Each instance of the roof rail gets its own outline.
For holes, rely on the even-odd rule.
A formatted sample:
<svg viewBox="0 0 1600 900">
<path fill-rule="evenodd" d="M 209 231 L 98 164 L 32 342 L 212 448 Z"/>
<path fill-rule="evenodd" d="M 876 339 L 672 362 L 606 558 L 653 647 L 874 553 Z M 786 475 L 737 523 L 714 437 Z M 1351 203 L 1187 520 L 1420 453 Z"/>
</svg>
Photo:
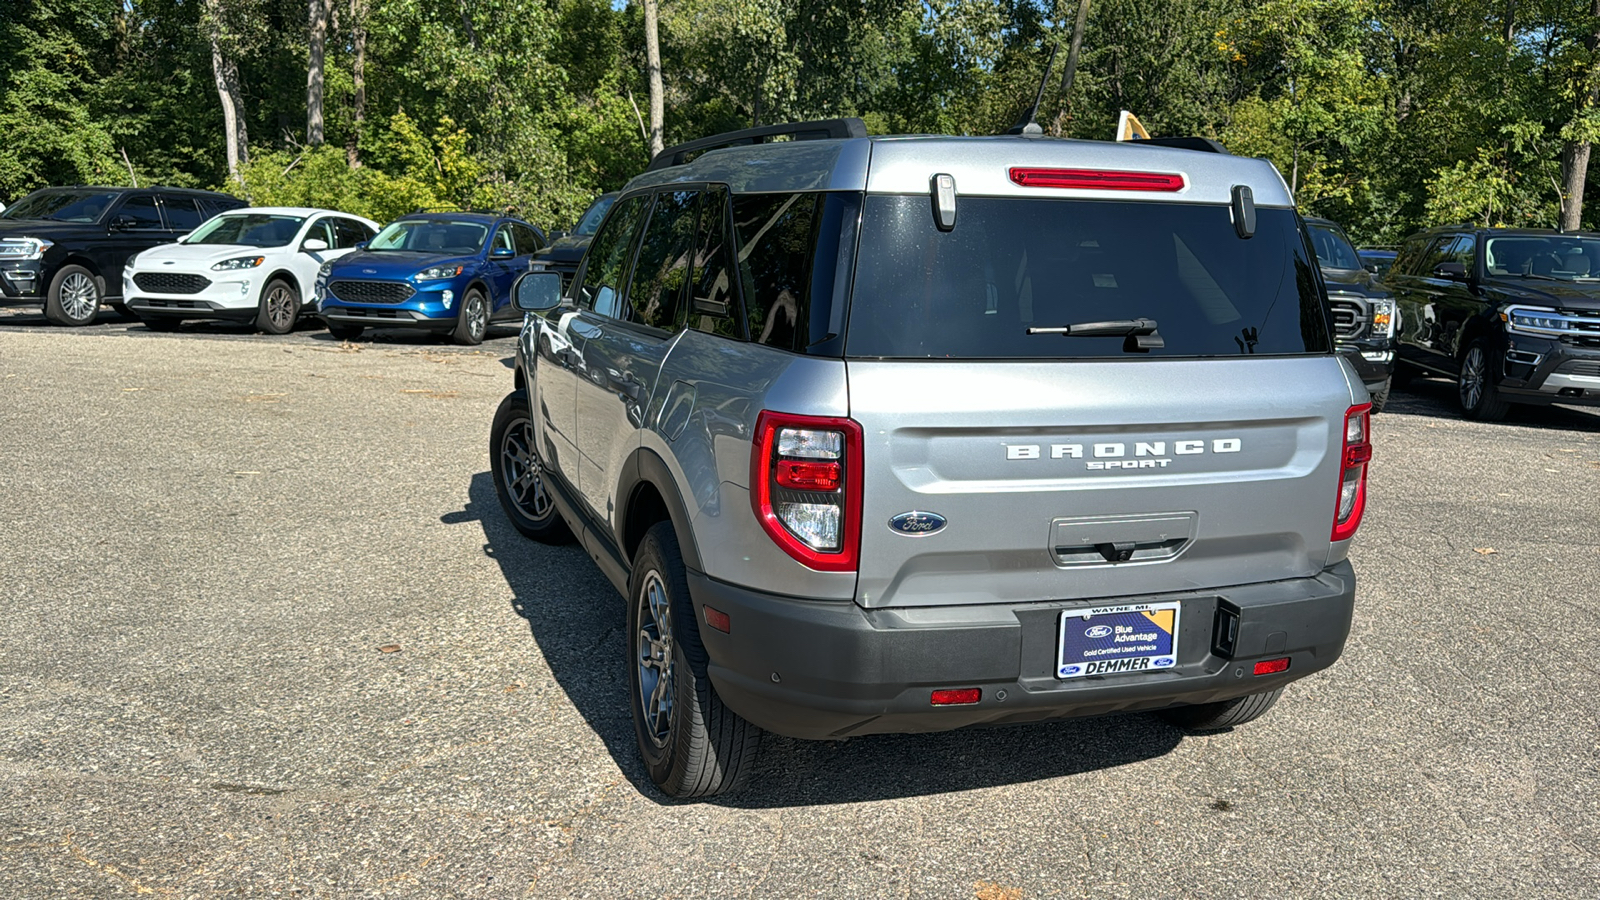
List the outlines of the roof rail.
<svg viewBox="0 0 1600 900">
<path fill-rule="evenodd" d="M 1230 151 L 1218 141 L 1212 139 L 1192 136 L 1174 136 L 1172 137 L 1156 137 L 1125 141 L 1125 145 L 1151 145 L 1205 152 L 1217 153 L 1225 155 L 1232 155 Z"/>
<path fill-rule="evenodd" d="M 719 148 L 766 143 L 768 138 L 786 136 L 795 141 L 808 140 L 862 138 L 869 135 L 862 119 L 851 117 L 835 119 L 764 126 L 721 134 L 695 140 L 666 148 L 652 158 L 645 171 L 653 171 L 680 165 L 690 161 L 685 158 L 692 154 Z"/>
</svg>

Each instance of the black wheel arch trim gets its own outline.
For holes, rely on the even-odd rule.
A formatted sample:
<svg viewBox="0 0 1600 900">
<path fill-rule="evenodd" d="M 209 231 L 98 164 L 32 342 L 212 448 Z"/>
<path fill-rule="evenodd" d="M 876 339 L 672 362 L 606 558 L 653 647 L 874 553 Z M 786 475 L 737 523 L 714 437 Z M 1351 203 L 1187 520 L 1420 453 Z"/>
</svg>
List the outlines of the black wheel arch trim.
<svg viewBox="0 0 1600 900">
<path fill-rule="evenodd" d="M 692 571 L 703 571 L 691 525 L 692 518 L 666 462 L 653 450 L 641 447 L 634 451 L 623 468 L 616 493 L 622 504 L 617 514 L 618 545 L 630 564 L 649 523 L 634 523 L 630 521 L 646 486 L 652 488 L 661 499 L 670 520 L 673 524 L 685 564 Z"/>
</svg>

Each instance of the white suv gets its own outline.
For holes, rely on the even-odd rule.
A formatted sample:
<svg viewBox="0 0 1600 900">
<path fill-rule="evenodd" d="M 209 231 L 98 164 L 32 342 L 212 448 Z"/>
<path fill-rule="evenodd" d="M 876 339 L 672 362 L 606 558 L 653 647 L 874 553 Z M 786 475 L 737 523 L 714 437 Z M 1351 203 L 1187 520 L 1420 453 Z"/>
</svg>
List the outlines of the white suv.
<svg viewBox="0 0 1600 900">
<path fill-rule="evenodd" d="M 326 262 L 350 252 L 373 237 L 380 228 L 376 222 L 357 216 L 322 209 L 275 207 L 235 209 L 212 218 L 177 242 L 147 250 L 130 259 L 123 272 L 123 292 L 128 310 L 153 330 L 175 330 L 183 319 L 226 319 L 252 322 L 260 330 L 275 335 L 292 330 L 306 303 L 311 300 L 318 271 Z"/>
</svg>

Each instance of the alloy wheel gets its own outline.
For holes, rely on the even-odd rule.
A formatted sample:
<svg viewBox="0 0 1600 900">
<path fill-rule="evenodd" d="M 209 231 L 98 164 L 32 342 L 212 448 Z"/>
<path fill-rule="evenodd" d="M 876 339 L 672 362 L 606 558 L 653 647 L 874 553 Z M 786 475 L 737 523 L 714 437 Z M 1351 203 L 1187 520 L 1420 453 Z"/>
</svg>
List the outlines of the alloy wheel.
<svg viewBox="0 0 1600 900">
<path fill-rule="evenodd" d="M 469 318 L 468 325 L 469 334 L 475 342 L 482 340 L 487 328 L 487 317 L 486 305 L 481 297 L 475 296 L 468 301 L 466 314 Z"/>
<path fill-rule="evenodd" d="M 641 596 L 637 600 L 641 605 L 638 616 L 639 628 L 636 638 L 639 702 L 646 734 L 657 748 L 665 747 L 671 735 L 671 719 L 673 703 L 674 659 L 670 595 L 659 572 L 652 570 L 645 577 Z"/>
<path fill-rule="evenodd" d="M 280 282 L 273 285 L 268 292 L 266 299 L 266 311 L 268 319 L 276 326 L 287 330 L 292 327 L 298 312 L 298 300 L 287 287 Z"/>
<path fill-rule="evenodd" d="M 93 280 L 89 275 L 74 271 L 62 281 L 60 288 L 60 305 L 63 313 L 75 321 L 84 321 L 92 318 L 99 306 L 98 290 Z"/>
<path fill-rule="evenodd" d="M 1460 399 L 1463 407 L 1470 410 L 1476 408 L 1483 394 L 1486 373 L 1483 353 L 1481 348 L 1474 346 L 1468 350 L 1463 362 L 1459 383 Z"/>
<path fill-rule="evenodd" d="M 541 520 L 548 516 L 553 506 L 553 502 L 542 479 L 542 463 L 534 447 L 531 420 L 524 417 L 511 422 L 504 434 L 501 447 L 502 477 L 507 494 L 524 514 L 535 520 Z"/>
</svg>

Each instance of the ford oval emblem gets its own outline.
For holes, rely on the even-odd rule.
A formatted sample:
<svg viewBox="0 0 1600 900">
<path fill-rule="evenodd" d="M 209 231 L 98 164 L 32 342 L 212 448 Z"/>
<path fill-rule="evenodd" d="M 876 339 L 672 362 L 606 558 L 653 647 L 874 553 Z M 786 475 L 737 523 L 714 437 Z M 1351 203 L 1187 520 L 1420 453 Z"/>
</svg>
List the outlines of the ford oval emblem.
<svg viewBox="0 0 1600 900">
<path fill-rule="evenodd" d="M 1105 625 L 1094 625 L 1084 631 L 1085 636 L 1091 639 L 1100 639 L 1110 636 L 1113 632 L 1112 627 Z"/>
<path fill-rule="evenodd" d="M 895 516 L 889 520 L 888 524 L 890 528 L 899 534 L 916 537 L 934 534 L 943 529 L 948 522 L 944 517 L 935 513 L 919 511 L 910 511 Z"/>
<path fill-rule="evenodd" d="M 377 274 L 377 270 L 368 268 L 362 270 L 363 274 Z"/>
</svg>

